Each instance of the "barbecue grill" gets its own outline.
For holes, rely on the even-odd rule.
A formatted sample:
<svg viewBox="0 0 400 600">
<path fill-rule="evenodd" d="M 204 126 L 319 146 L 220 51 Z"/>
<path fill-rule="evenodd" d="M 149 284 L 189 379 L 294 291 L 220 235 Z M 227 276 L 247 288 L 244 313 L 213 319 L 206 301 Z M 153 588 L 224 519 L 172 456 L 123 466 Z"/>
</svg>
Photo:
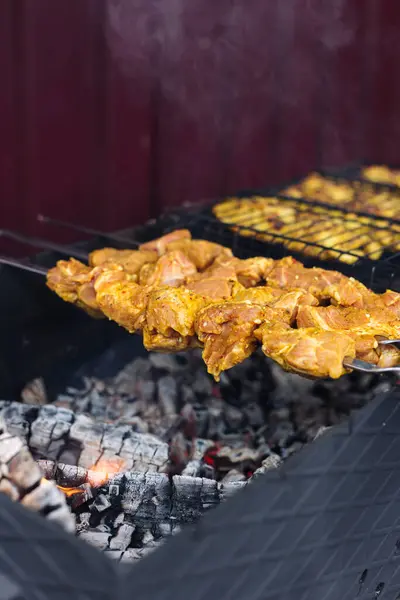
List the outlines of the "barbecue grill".
<svg viewBox="0 0 400 600">
<path fill-rule="evenodd" d="M 58 260 L 73 256 L 84 261 L 90 251 L 106 246 L 129 249 L 178 228 L 188 228 L 193 236 L 229 246 L 237 257 L 268 256 L 277 259 L 290 255 L 307 265 L 339 270 L 377 291 L 400 290 L 399 179 L 368 181 L 362 166 L 398 160 L 397 66 L 394 48 L 399 32 L 397 2 L 302 2 L 255 2 L 249 14 L 247 2 L 178 3 L 72 0 L 60 6 L 9 0 L 0 4 L 0 56 L 5 86 L 0 98 L 0 115 L 3 119 L 0 183 L 4 207 L 0 233 L 0 346 L 0 493 L 0 510 L 0 599 L 88 598 L 183 600 L 379 600 L 400 599 L 399 396 L 397 376 L 352 373 L 336 381 L 310 381 L 284 372 L 260 353 L 222 375 L 218 385 L 208 376 L 197 351 L 170 356 L 145 352 L 141 340 L 106 320 L 95 320 L 60 300 L 44 286 L 44 275 Z M 352 207 L 302 194 L 295 198 L 286 192 L 313 172 L 351 188 L 356 202 Z M 271 198 L 291 210 L 292 222 L 267 229 L 262 210 Z M 319 232 L 327 222 L 346 223 L 349 231 L 339 244 L 304 228 L 305 212 Z M 389 215 L 363 207 L 364 192 L 389 197 Z M 218 210 L 233 199 L 248 200 L 246 210 L 218 219 Z M 161 209 L 188 200 L 209 200 L 169 210 L 160 217 Z M 132 229 L 150 216 L 158 218 Z"/>
<path fill-rule="evenodd" d="M 94 475 L 87 466 L 96 460 L 95 439 L 88 416 L 82 429 L 81 415 L 88 412 L 88 398 L 101 420 L 117 424 L 121 419 L 120 408 L 107 406 L 117 393 L 114 389 L 101 400 L 90 390 L 65 392 L 82 374 L 87 378 L 100 374 L 113 378 L 123 362 L 147 360 L 140 341 L 110 323 L 95 321 L 58 301 L 43 286 L 43 273 L 61 256 L 71 254 L 83 258 L 88 251 L 104 245 L 135 248 L 140 243 L 177 228 L 188 227 L 193 235 L 231 246 L 237 255 L 244 257 L 258 254 L 284 256 L 289 250 L 230 229 L 210 215 L 207 205 L 176 210 L 141 228 L 111 234 L 82 229 L 93 236 L 89 241 L 66 248 L 48 241 L 47 237 L 31 239 L 9 232 L 5 234 L 23 243 L 46 249 L 27 261 L 4 255 L 2 273 L 6 286 L 17 289 L 2 312 L 10 320 L 9 337 L 3 338 L 2 399 L 0 410 L 11 430 L 27 438 L 45 477 L 77 491 L 70 502 L 82 529 L 79 551 L 83 562 L 87 543 L 95 542 L 105 555 L 141 560 L 131 573 L 128 561 L 107 566 L 123 597 L 133 585 L 142 598 L 186 598 L 189 585 L 196 588 L 198 598 L 254 594 L 254 598 L 299 597 L 319 598 L 321 593 L 331 593 L 333 597 L 370 597 L 372 593 L 396 590 L 396 562 L 398 542 L 396 464 L 388 458 L 397 426 L 397 395 L 394 379 L 358 382 L 341 391 L 357 410 L 350 420 L 320 435 L 318 425 L 309 436 L 299 430 L 281 446 L 277 436 L 273 452 L 262 467 L 250 457 L 219 456 L 216 448 L 199 447 L 204 460 L 201 469 L 189 462 L 187 470 L 164 474 L 158 470 L 180 436 L 158 441 L 134 438 L 118 424 L 112 426 L 118 441 L 101 447 L 101 454 L 110 453 L 110 444 L 136 444 L 146 465 L 147 443 L 153 456 L 149 475 L 140 474 L 141 464 L 133 458 L 132 475 L 115 473 L 92 495 L 89 484 Z M 346 268 L 377 291 L 396 286 L 399 274 L 395 260 L 359 261 Z M 238 419 L 233 407 L 246 403 L 246 390 L 239 392 L 234 380 L 222 382 L 223 397 L 232 409 L 230 419 Z M 45 523 L 65 551 L 76 556 L 77 550 L 58 528 Z M 89 570 L 76 581 L 76 589 L 95 589 L 96 574 Z M 55 401 L 52 408 L 37 398 L 38 390 L 27 382 L 41 376 L 47 401 Z M 125 522 L 106 529 L 118 513 L 118 497 L 125 507 Z M 78 439 L 84 448 L 76 467 L 68 466 Z M 81 230 L 80 226 L 40 217 L 47 227 L 71 227 Z M 54 557 L 48 574 L 60 588 L 72 592 L 53 570 Z M 62 441 L 49 435 L 56 423 L 65 425 Z M 268 581 L 256 576 L 259 562 L 272 573 Z M 246 470 L 264 475 L 250 484 L 240 473 Z M 8 551 L 12 561 L 25 560 L 14 543 Z M 334 394 L 335 383 L 329 388 L 311 392 L 307 386 L 298 393 Z M 260 384 L 270 394 L 271 374 L 267 369 Z M 27 394 L 35 397 L 36 406 L 14 402 Z M 37 591 L 47 589 L 31 573 L 28 581 Z M 63 411 L 72 409 L 75 415 L 74 434 Z M 144 555 L 172 534 L 172 540 L 144 559 Z M 313 436 L 317 438 L 299 453 L 285 461 L 294 448 L 309 443 Z M 172 377 L 162 367 L 153 371 L 164 382 Z M 31 300 L 24 309 L 22 290 L 31 290 Z M 93 569 L 102 569 L 102 557 L 97 561 L 89 551 Z M 85 530 L 85 522 L 99 523 L 101 528 Z M 19 578 L 13 574 L 9 586 L 22 586 Z M 160 509 L 155 513 L 148 502 L 153 496 Z M 278 392 L 278 397 L 295 391 L 290 386 Z M 111 429 L 103 429 L 100 438 L 109 439 Z M 170 401 L 168 392 L 160 398 L 167 406 Z M 30 524 L 26 531 L 39 544 Z M 12 514 L 14 505 L 5 504 L 4 511 Z M 297 579 L 289 583 L 289 573 L 298 572 Z M 128 549 L 123 550 L 126 536 L 131 540 Z M 16 540 L 19 533 L 14 531 L 7 539 Z M 244 510 L 243 504 L 252 504 L 252 511 Z M 140 361 L 136 371 L 148 368 Z M 173 379 L 180 380 L 177 371 L 172 370 Z M 320 261 L 323 266 L 333 267 L 331 262 Z M 285 376 L 273 386 L 284 385 Z M 219 481 L 208 478 L 218 472 Z M 203 513 L 223 503 L 208 515 Z M 246 370 L 237 377 L 247 379 Z M 100 520 L 104 510 L 108 521 Z M 348 525 L 356 521 L 354 532 Z M 18 520 L 23 518 L 17 505 Z M 88 435 L 91 445 L 84 447 Z M 150 571 L 160 576 L 149 578 Z M 168 560 L 173 553 L 174 565 Z"/>
</svg>

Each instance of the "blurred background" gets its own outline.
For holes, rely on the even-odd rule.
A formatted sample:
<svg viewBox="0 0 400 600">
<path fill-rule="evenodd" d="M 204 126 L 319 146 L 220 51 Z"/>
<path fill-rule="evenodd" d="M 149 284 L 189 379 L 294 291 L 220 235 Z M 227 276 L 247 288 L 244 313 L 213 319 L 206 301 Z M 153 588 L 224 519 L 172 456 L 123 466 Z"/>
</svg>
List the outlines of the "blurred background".
<svg viewBox="0 0 400 600">
<path fill-rule="evenodd" d="M 362 160 L 398 164 L 400 83 L 399 72 L 400 7 L 398 0 L 54 0 L 0 0 L 0 172 L 1 226 L 32 234 L 39 232 L 38 213 L 110 231 L 147 220 L 172 206 L 204 200 L 237 191 L 281 182 L 320 166 L 337 166 Z M 60 231 L 60 241 L 72 241 L 77 233 Z"/>
</svg>

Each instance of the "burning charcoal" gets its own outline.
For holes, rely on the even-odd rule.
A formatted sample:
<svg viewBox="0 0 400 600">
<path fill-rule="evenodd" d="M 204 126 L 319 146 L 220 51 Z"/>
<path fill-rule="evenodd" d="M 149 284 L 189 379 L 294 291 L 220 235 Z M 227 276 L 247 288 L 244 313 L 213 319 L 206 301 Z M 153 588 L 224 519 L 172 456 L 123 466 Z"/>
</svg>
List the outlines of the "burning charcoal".
<svg viewBox="0 0 400 600">
<path fill-rule="evenodd" d="M 201 461 L 199 460 L 192 460 L 187 463 L 187 464 L 183 470 L 182 473 L 183 476 L 194 477 L 198 477 L 200 474 L 202 467 L 203 466 Z"/>
<path fill-rule="evenodd" d="M 101 513 L 108 509 L 111 505 L 111 503 L 107 497 L 103 494 L 98 494 L 95 499 L 93 503 L 93 507 L 97 512 Z"/>
<path fill-rule="evenodd" d="M 109 558 L 119 561 L 121 560 L 124 553 L 123 551 L 118 550 L 114 550 L 106 549 L 104 552 L 105 555 Z"/>
<path fill-rule="evenodd" d="M 243 421 L 243 414 L 242 410 L 228 404 L 226 404 L 223 411 L 225 420 L 230 428 L 234 430 L 238 429 Z"/>
<path fill-rule="evenodd" d="M 79 443 L 82 450 L 79 459 L 79 465 L 85 468 L 87 468 L 94 464 L 100 459 L 102 452 L 101 443 L 104 431 L 104 425 L 95 422 L 90 417 L 83 415 L 78 415 L 75 422 L 72 426 L 70 432 L 70 437 L 71 441 Z"/>
<path fill-rule="evenodd" d="M 271 453 L 268 457 L 263 460 L 260 468 L 255 471 L 253 474 L 252 480 L 262 475 L 271 469 L 275 469 L 280 467 L 283 461 L 277 454 Z"/>
<path fill-rule="evenodd" d="M 237 470 L 233 469 L 227 473 L 223 479 L 222 482 L 224 484 L 232 482 L 241 482 L 246 481 L 246 477 L 240 472 Z"/>
<path fill-rule="evenodd" d="M 216 474 L 216 470 L 214 466 L 210 464 L 202 463 L 201 463 L 199 475 L 199 477 L 208 479 L 215 480 L 217 479 Z"/>
<path fill-rule="evenodd" d="M 70 505 L 73 511 L 93 498 L 93 493 L 90 484 L 85 483 L 79 489 L 75 489 L 74 492 L 70 498 Z M 68 497 L 68 491 L 67 494 Z"/>
<path fill-rule="evenodd" d="M 75 518 L 71 513 L 69 508 L 66 504 L 64 494 L 55 486 L 53 482 L 49 481 L 43 479 L 38 487 L 37 487 L 30 492 L 21 500 L 21 504 L 30 509 L 45 515 L 45 518 L 58 523 L 62 528 L 71 533 L 75 532 Z"/>
<path fill-rule="evenodd" d="M 79 536 L 79 538 L 100 550 L 106 550 L 108 547 L 110 537 L 111 537 L 109 533 L 107 533 L 96 531 L 83 531 Z"/>
<path fill-rule="evenodd" d="M 133 562 L 138 561 L 143 557 L 140 549 L 133 548 L 129 548 L 128 550 L 124 552 L 121 561 L 128 563 L 132 563 Z"/>
<path fill-rule="evenodd" d="M 235 481 L 236 482 L 231 482 L 219 484 L 219 493 L 220 501 L 223 501 L 234 495 L 238 491 L 242 489 L 249 483 L 245 482 Z"/>
<path fill-rule="evenodd" d="M 189 522 L 200 517 L 204 509 L 209 507 L 219 505 L 220 499 L 217 482 L 209 479 L 199 478 L 196 479 L 182 476 L 174 476 L 173 481 L 174 490 L 173 492 L 175 501 L 172 507 L 171 516 L 177 517 L 180 521 Z"/>
<path fill-rule="evenodd" d="M 158 369 L 167 371 L 169 373 L 176 373 L 183 369 L 185 365 L 179 364 L 176 359 L 176 356 L 171 354 L 153 353 L 149 353 L 149 360 L 152 366 L 156 367 Z"/>
<path fill-rule="evenodd" d="M 264 415 L 260 405 L 256 402 L 250 401 L 247 405 L 243 407 L 243 412 L 246 417 L 248 422 L 250 426 L 254 428 L 261 427 L 264 423 Z"/>
<path fill-rule="evenodd" d="M 184 404 L 188 404 L 192 405 L 196 403 L 196 396 L 195 392 L 190 386 L 183 384 L 182 384 L 180 388 L 182 403 Z"/>
<path fill-rule="evenodd" d="M 24 438 L 30 435 L 30 421 L 36 417 L 38 413 L 38 408 L 15 402 L 0 401 L 0 418 L 3 418 L 9 432 L 14 435 Z"/>
<path fill-rule="evenodd" d="M 194 448 L 193 458 L 194 460 L 198 460 L 202 459 L 207 450 L 215 445 L 215 443 L 211 440 L 196 438 Z"/>
<path fill-rule="evenodd" d="M 41 470 L 33 458 L 22 440 L 8 431 L 4 420 L 0 418 L 0 491 L 7 494 L 13 501 L 19 501 L 25 506 L 40 513 L 44 513 L 47 518 L 57 521 L 68 531 L 75 531 L 75 521 L 66 504 L 64 495 L 59 491 L 53 482 L 42 478 Z"/>
<path fill-rule="evenodd" d="M 199 370 L 197 370 L 194 377 L 192 383 L 191 381 L 191 386 L 196 395 L 207 397 L 207 396 L 211 396 L 213 388 L 213 382 L 203 367 Z"/>
<path fill-rule="evenodd" d="M 190 458 L 190 450 L 189 445 L 185 437 L 181 431 L 179 431 L 174 434 L 172 439 L 169 445 L 169 464 L 170 462 L 169 472 L 173 474 L 177 474 L 181 473 Z"/>
<path fill-rule="evenodd" d="M 314 439 L 316 439 L 322 435 L 330 429 L 330 427 L 327 427 L 321 426 L 316 433 Z"/>
<path fill-rule="evenodd" d="M 128 407 L 124 412 L 120 420 L 120 423 L 129 425 L 132 430 L 138 433 L 144 434 L 149 433 L 149 426 L 142 418 L 135 416 L 137 410 L 135 407 L 135 415 L 133 410 L 131 413 Z"/>
<path fill-rule="evenodd" d="M 21 393 L 21 398 L 23 403 L 33 405 L 43 405 L 47 403 L 47 394 L 43 378 L 37 378 L 32 381 L 25 386 Z"/>
<path fill-rule="evenodd" d="M 129 435 L 124 439 L 119 455 L 126 463 L 126 470 L 145 471 L 151 470 L 154 471 L 161 471 L 166 468 L 168 461 L 168 444 L 162 441 L 154 435 L 148 434 L 141 434 L 131 431 Z"/>
<path fill-rule="evenodd" d="M 135 530 L 135 526 L 129 525 L 131 524 L 123 523 L 119 528 L 116 536 L 110 539 L 109 546 L 110 550 L 116 550 L 123 551 L 127 550 L 131 542 L 132 536 Z"/>
<path fill-rule="evenodd" d="M 163 415 L 168 416 L 173 416 L 177 414 L 177 384 L 175 378 L 169 375 L 163 377 L 158 380 L 158 401 L 162 411 Z"/>
</svg>

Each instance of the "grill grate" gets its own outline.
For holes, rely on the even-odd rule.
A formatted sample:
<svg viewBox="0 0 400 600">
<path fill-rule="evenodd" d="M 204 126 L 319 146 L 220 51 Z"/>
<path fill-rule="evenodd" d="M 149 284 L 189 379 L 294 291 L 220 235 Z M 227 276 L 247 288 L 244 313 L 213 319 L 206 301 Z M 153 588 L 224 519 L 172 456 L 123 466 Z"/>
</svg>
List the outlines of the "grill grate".
<svg viewBox="0 0 400 600">
<path fill-rule="evenodd" d="M 210 219 L 219 220 L 244 237 L 255 237 L 271 246 L 278 244 L 293 252 L 322 261 L 338 261 L 345 264 L 354 265 L 379 261 L 398 263 L 400 258 L 400 188 L 385 183 L 369 182 L 357 176 L 362 170 L 353 171 L 349 169 L 340 174 L 318 172 L 292 182 L 276 190 L 261 190 L 240 194 L 234 198 L 227 198 L 214 204 L 204 213 Z"/>
</svg>

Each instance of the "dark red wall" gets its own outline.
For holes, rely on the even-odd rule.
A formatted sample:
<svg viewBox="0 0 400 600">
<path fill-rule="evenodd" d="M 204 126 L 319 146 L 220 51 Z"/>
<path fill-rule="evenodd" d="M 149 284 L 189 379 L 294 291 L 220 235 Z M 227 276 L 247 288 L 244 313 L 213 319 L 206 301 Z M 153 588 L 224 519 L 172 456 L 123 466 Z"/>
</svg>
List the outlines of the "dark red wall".
<svg viewBox="0 0 400 600">
<path fill-rule="evenodd" d="M 0 169 L 1 227 L 10 227 L 29 232 L 44 233 L 34 221 L 38 212 L 110 230 L 144 220 L 168 206 L 282 180 L 320 165 L 340 164 L 361 158 L 397 162 L 400 143 L 400 4 L 396 0 L 0 0 Z"/>
</svg>

